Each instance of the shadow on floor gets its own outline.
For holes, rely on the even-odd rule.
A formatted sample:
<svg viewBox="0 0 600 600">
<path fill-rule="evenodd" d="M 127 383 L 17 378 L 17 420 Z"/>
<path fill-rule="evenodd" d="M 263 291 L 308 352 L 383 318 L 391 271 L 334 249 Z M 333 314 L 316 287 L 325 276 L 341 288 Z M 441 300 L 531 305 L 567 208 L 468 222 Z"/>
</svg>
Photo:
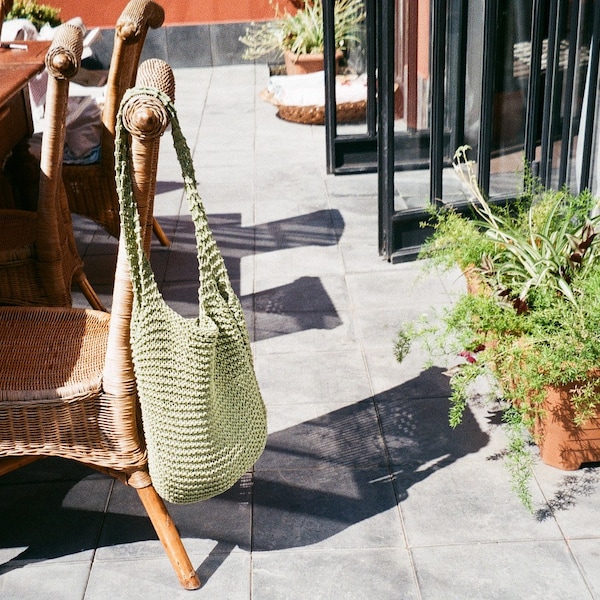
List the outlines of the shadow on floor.
<svg viewBox="0 0 600 600">
<path fill-rule="evenodd" d="M 245 550 L 266 551 L 314 545 L 339 535 L 358 535 L 349 529 L 375 517 L 383 519 L 383 529 L 375 535 L 401 535 L 389 510 L 407 497 L 410 487 L 460 458 L 485 446 L 488 440 L 468 411 L 460 432 L 450 429 L 447 420 L 448 379 L 436 368 L 384 393 L 269 434 L 267 449 L 256 464 L 253 481 L 248 475 L 225 494 L 200 504 L 172 507 L 172 515 L 184 538 L 209 538 L 219 542 L 199 568 L 205 581 L 236 546 Z M 47 462 L 51 475 L 44 475 L 44 460 L 4 478 L 0 487 L 0 516 L 1 548 L 15 550 L 14 555 L 0 567 L 0 573 L 37 560 L 56 558 L 106 545 L 114 546 L 156 538 L 149 522 L 141 513 L 135 492 L 102 476 L 89 476 L 90 470 L 49 458 Z M 108 514 L 101 509 L 112 492 Z"/>
<path fill-rule="evenodd" d="M 259 253 L 308 245 L 331 246 L 336 244 L 337 237 L 343 230 L 343 221 L 341 215 L 335 211 L 324 210 L 297 217 L 250 227 L 241 227 L 241 214 L 209 215 L 212 231 L 224 258 L 232 285 L 236 294 L 240 295 L 240 264 L 242 258 Z M 318 277 L 299 277 L 286 285 L 239 297 L 247 315 L 254 315 L 254 322 L 249 324 L 251 338 L 256 341 L 310 329 L 333 329 L 343 324 L 329 295 Z M 197 314 L 198 295 L 196 278 L 198 271 L 193 223 L 189 217 L 176 222 L 167 217 L 160 220 L 165 230 L 176 229 L 173 248 L 169 249 L 167 275 L 161 289 L 166 301 L 185 316 Z"/>
<path fill-rule="evenodd" d="M 390 509 L 407 497 L 410 487 L 466 455 L 478 451 L 488 443 L 488 436 L 480 428 L 468 409 L 461 430 L 452 430 L 448 424 L 448 380 L 439 368 L 432 368 L 414 379 L 378 395 L 271 434 L 265 452 L 255 467 L 253 550 L 277 550 L 315 544 L 337 535 L 345 529 Z M 427 397 L 418 397 L 426 391 Z"/>
<path fill-rule="evenodd" d="M 320 210 L 308 214 L 252 226 L 243 226 L 240 213 L 208 214 L 209 225 L 225 261 L 232 283 L 240 280 L 240 261 L 244 257 L 267 252 L 309 246 L 332 246 L 337 243 L 344 230 L 343 216 L 336 210 Z M 169 260 L 176 270 L 185 272 L 189 275 L 197 271 L 195 260 L 196 239 L 191 218 L 187 214 L 184 218 L 172 217 L 159 217 L 161 225 L 170 236 L 175 231 L 173 238 L 174 243 Z"/>
</svg>

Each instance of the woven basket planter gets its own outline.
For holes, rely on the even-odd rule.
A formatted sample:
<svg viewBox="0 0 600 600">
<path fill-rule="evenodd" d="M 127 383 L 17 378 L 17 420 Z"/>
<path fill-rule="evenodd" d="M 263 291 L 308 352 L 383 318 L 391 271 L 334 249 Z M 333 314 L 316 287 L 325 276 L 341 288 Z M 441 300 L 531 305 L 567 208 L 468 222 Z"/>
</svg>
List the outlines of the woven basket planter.
<svg viewBox="0 0 600 600">
<path fill-rule="evenodd" d="M 325 106 L 314 105 L 304 106 L 296 106 L 280 104 L 275 101 L 270 93 L 266 89 L 261 92 L 261 98 L 277 107 L 277 116 L 284 120 L 303 124 L 320 125 L 324 125 L 325 121 Z M 338 123 L 348 123 L 364 121 L 366 116 L 366 100 L 363 101 L 340 103 L 336 105 Z"/>
</svg>

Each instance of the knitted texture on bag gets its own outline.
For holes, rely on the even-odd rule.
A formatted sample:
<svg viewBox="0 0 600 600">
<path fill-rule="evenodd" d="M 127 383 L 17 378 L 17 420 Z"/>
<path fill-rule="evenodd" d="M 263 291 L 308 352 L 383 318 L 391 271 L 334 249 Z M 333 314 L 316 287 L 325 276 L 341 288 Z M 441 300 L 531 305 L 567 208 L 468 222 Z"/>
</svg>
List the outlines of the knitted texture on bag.
<svg viewBox="0 0 600 600">
<path fill-rule="evenodd" d="M 167 96 L 155 89 L 135 88 L 125 95 L 121 107 L 135 94 L 151 94 L 163 102 L 170 117 L 173 138 L 195 227 L 200 278 L 199 287 L 199 313 L 197 318 L 183 318 L 166 304 L 159 290 L 149 261 L 144 252 L 139 217 L 135 204 L 128 164 L 129 137 L 122 123 L 122 107 L 117 120 L 115 158 L 122 231 L 130 267 L 134 298 L 131 325 L 131 346 L 148 454 L 150 476 L 157 491 L 166 500 L 177 503 L 187 503 L 209 498 L 230 488 L 258 459 L 266 444 L 266 412 L 255 375 L 247 328 L 240 303 L 231 286 L 223 258 L 210 231 L 205 211 L 198 192 L 190 151 L 181 131 L 174 106 Z"/>
</svg>

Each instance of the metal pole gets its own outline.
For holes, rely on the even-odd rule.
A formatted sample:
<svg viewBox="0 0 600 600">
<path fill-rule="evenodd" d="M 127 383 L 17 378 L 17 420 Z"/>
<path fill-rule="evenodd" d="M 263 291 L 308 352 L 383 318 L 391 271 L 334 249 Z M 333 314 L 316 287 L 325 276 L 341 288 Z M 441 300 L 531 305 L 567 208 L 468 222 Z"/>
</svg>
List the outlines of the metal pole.
<svg viewBox="0 0 600 600">
<path fill-rule="evenodd" d="M 335 162 L 335 150 L 334 145 L 337 132 L 336 92 L 335 87 L 336 76 L 335 53 L 335 38 L 334 27 L 335 23 L 334 6 L 334 0 L 323 0 L 323 31 L 324 39 L 325 99 L 326 153 L 326 161 L 327 173 L 333 173 Z"/>
<path fill-rule="evenodd" d="M 376 32 L 377 29 L 376 18 L 377 13 L 375 0 L 365 0 L 366 20 L 366 59 L 367 81 L 367 113 L 366 117 L 367 127 L 367 135 L 371 137 L 376 136 L 377 128 L 377 103 L 376 99 L 377 93 L 375 82 L 376 78 L 377 47 Z"/>
<path fill-rule="evenodd" d="M 582 108 L 582 112 L 585 111 L 585 128 L 583 134 L 583 151 L 580 184 L 580 190 L 589 188 L 591 183 L 591 158 L 593 139 L 593 131 L 597 92 L 600 54 L 600 2 L 594 2 L 594 21 L 590 52 L 587 83 L 588 90 L 587 105 Z"/>
<path fill-rule="evenodd" d="M 528 165 L 532 165 L 535 160 L 538 130 L 539 126 L 538 109 L 541 90 L 541 61 L 543 37 L 542 28 L 544 7 L 546 0 L 534 0 L 532 11 L 531 51 L 530 66 L 528 80 L 528 85 L 526 117 L 524 146 L 525 152 L 525 159 Z"/>
<path fill-rule="evenodd" d="M 546 77 L 543 109 L 541 149 L 540 178 L 543 185 L 549 186 L 551 178 L 552 150 L 552 138 L 554 103 L 554 97 L 556 90 L 556 80 L 558 55 L 557 57 L 559 30 L 559 0 L 552 0 L 550 9 L 548 39 Z"/>
<path fill-rule="evenodd" d="M 558 187 L 561 188 L 566 183 L 572 127 L 572 104 L 576 101 L 575 82 L 575 71 L 577 60 L 577 54 L 579 22 L 578 22 L 580 4 L 579 0 L 572 0 L 571 10 L 568 61 L 565 84 L 565 99 L 562 131 L 560 163 L 558 178 Z"/>
<path fill-rule="evenodd" d="M 378 65 L 378 144 L 377 148 L 378 160 L 379 237 L 379 246 L 380 252 L 386 259 L 390 260 L 393 250 L 393 215 L 395 210 L 394 203 L 394 55 L 395 8 L 394 0 L 381 0 L 377 21 L 378 25 L 379 58 Z"/>
<path fill-rule="evenodd" d="M 497 9 L 498 5 L 497 0 L 486 0 L 484 8 L 484 31 L 482 85 L 480 127 L 478 145 L 478 183 L 484 194 L 489 196 L 490 178 L 490 169 L 493 115 L 494 91 L 494 71 L 496 47 Z"/>
<path fill-rule="evenodd" d="M 443 197 L 443 179 L 444 135 L 445 87 L 446 9 L 446 0 L 432 0 L 430 13 L 431 19 L 432 42 L 430 46 L 431 50 L 431 101 L 430 152 L 430 201 L 432 205 Z"/>
</svg>

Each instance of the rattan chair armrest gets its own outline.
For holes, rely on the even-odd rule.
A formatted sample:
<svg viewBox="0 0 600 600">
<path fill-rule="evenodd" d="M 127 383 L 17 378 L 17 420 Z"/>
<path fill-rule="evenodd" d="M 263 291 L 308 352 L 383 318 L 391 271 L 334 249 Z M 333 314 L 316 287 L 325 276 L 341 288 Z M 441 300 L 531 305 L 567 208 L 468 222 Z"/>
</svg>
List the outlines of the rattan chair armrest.
<svg viewBox="0 0 600 600">
<path fill-rule="evenodd" d="M 46 67 L 50 75 L 57 79 L 71 79 L 77 72 L 81 64 L 81 59 L 83 48 L 83 33 L 80 27 L 67 23 L 60 26 L 57 30 L 54 37 L 45 59 Z"/>
<path fill-rule="evenodd" d="M 64 143 L 64 134 L 69 85 L 70 78 L 76 74 L 80 66 L 83 47 L 83 33 L 80 27 L 70 24 L 63 24 L 57 28 L 45 61 L 49 75 L 48 82 L 40 164 L 40 184 L 38 200 L 38 215 L 39 219 L 36 237 L 37 257 L 42 262 L 60 265 L 61 249 L 61 241 L 66 227 L 71 227 L 71 222 L 64 217 L 68 212 L 66 200 L 60 189 L 62 185 L 62 163 Z M 59 285 L 58 276 L 49 278 L 52 284 Z"/>
<path fill-rule="evenodd" d="M 123 124 L 132 136 L 130 162 L 135 200 L 144 230 L 144 248 L 148 253 L 150 244 L 158 153 L 160 137 L 168 125 L 169 117 L 162 102 L 152 95 L 142 92 L 133 94 L 123 105 Z M 131 317 L 132 291 L 129 267 L 124 245 L 124 239 L 121 234 L 118 253 L 113 296 L 111 326 L 108 343 L 106 367 L 104 374 L 104 388 L 107 393 L 117 396 L 128 386 L 133 378 L 133 367 L 131 363 L 130 334 L 129 326 Z M 149 59 L 140 65 L 136 82 L 139 87 L 158 89 L 172 98 L 174 97 L 175 82 L 171 68 L 167 63 L 159 59 Z M 130 365 L 128 370 L 123 368 L 124 363 Z"/>
<path fill-rule="evenodd" d="M 169 122 L 169 117 L 163 103 L 153 96 L 141 93 L 132 97 L 123 104 L 123 123 L 126 129 L 135 137 L 142 139 L 149 139 L 163 134 Z M 170 67 L 166 62 L 159 59 L 148 59 L 140 65 L 135 86 L 143 88 L 155 88 L 167 95 L 173 102 L 175 94 L 175 82 L 173 73 Z"/>
<path fill-rule="evenodd" d="M 146 25 L 154 29 L 159 27 L 163 24 L 165 15 L 163 8 L 155 2 L 151 0 L 131 0 L 126 6 L 120 16 L 116 24 L 116 33 L 124 42 L 131 43 L 135 42 L 143 33 Z"/>
</svg>

